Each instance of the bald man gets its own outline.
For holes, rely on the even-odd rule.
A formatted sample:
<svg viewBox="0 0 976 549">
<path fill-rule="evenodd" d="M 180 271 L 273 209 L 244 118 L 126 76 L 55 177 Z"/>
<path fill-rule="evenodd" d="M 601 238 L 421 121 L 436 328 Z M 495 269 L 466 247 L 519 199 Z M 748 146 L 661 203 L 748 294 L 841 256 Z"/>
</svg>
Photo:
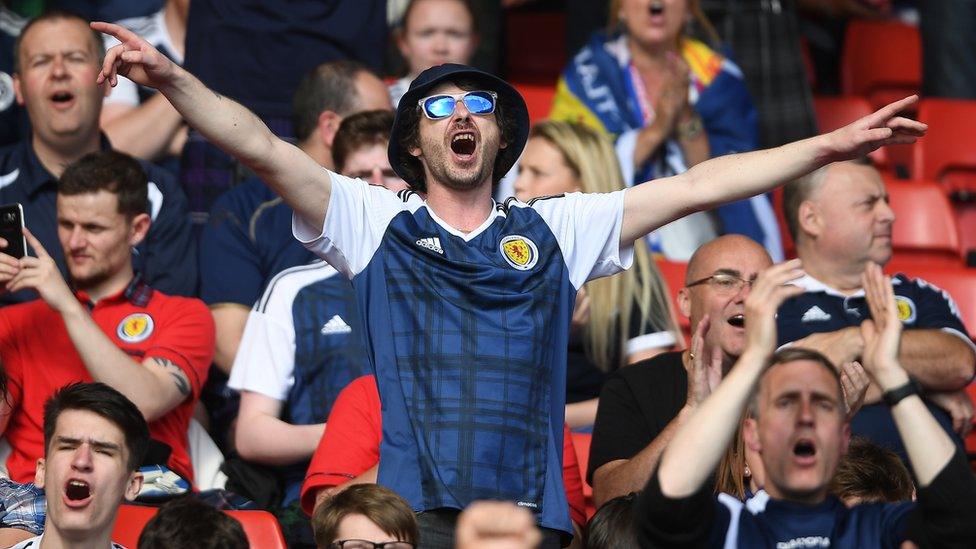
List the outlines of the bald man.
<svg viewBox="0 0 976 549">
<path fill-rule="evenodd" d="M 689 318 L 694 336 L 691 350 L 665 353 L 621 369 L 608 379 L 601 393 L 591 448 L 588 478 L 593 487 L 594 502 L 597 507 L 615 497 L 643 489 L 661 454 L 674 433 L 708 395 L 738 358 L 744 347 L 743 310 L 744 302 L 758 273 L 772 265 L 771 258 L 761 245 L 742 235 L 727 235 L 715 239 L 699 247 L 689 261 L 684 287 L 677 293 L 680 312 Z M 704 370 L 699 383 L 689 384 L 694 369 Z"/>
</svg>

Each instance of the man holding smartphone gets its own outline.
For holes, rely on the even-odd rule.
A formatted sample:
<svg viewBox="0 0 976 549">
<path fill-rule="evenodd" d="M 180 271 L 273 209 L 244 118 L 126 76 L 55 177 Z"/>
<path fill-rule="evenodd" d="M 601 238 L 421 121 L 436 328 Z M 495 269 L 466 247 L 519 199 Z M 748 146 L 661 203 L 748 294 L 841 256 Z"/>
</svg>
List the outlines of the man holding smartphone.
<svg viewBox="0 0 976 549">
<path fill-rule="evenodd" d="M 0 283 L 9 293 L 27 289 L 36 291 L 42 299 L 0 309 L 0 357 L 9 380 L 7 411 L 0 415 L 0 431 L 13 447 L 6 463 L 11 480 L 22 483 L 32 479 L 37 459 L 44 456 L 43 403 L 65 384 L 81 381 L 99 381 L 115 388 L 135 404 L 148 422 L 154 442 L 147 464 L 163 464 L 192 483 L 193 473 L 188 452 L 187 427 L 213 356 L 214 324 L 207 308 L 200 300 L 166 295 L 148 286 L 132 267 L 132 249 L 144 240 L 151 224 L 145 174 L 136 160 L 111 150 L 87 155 L 63 171 L 57 194 L 57 232 L 70 274 L 69 282 L 63 278 L 50 252 L 28 229 L 23 232 L 37 255 L 18 259 L 0 253 Z"/>
</svg>

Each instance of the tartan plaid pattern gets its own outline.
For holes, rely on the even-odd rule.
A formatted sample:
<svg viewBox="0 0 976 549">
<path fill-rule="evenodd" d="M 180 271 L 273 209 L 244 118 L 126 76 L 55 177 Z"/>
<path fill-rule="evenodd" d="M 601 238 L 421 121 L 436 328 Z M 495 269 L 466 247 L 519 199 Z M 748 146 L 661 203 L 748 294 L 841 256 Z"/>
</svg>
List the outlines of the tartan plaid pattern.
<svg viewBox="0 0 976 549">
<path fill-rule="evenodd" d="M 198 132 L 191 128 L 180 159 L 180 183 L 188 199 L 188 208 L 192 221 L 197 225 L 205 225 L 212 207 L 221 194 L 254 174 L 240 163 L 208 141 Z M 284 118 L 265 119 L 265 122 L 274 134 L 286 140 L 294 141 L 294 134 L 291 120 Z"/>
<path fill-rule="evenodd" d="M 38 488 L 32 483 L 18 483 L 6 478 L 0 478 L 0 503 L 3 507 L 3 514 L 0 520 L 0 527 L 24 529 L 36 535 L 43 533 L 46 516 L 46 503 L 44 491 Z"/>
<path fill-rule="evenodd" d="M 381 315 L 389 315 L 388 332 L 369 334 L 384 411 L 379 480 L 407 498 L 416 509 L 463 508 L 478 498 L 511 499 L 541 514 L 540 522 L 548 527 L 569 528 L 568 509 L 560 478 L 561 444 L 555 433 L 562 431 L 568 327 L 575 295 L 559 246 L 545 222 L 530 208 L 514 208 L 468 242 L 440 228 L 423 208 L 412 214 L 405 212 L 394 218 L 372 263 L 353 280 L 374 330 Z M 508 264 L 499 249 L 502 238 L 512 235 L 525 236 L 537 246 L 538 263 L 530 270 L 519 270 Z M 437 237 L 444 254 L 416 244 L 419 239 Z M 396 368 L 383 367 L 394 361 Z"/>
</svg>

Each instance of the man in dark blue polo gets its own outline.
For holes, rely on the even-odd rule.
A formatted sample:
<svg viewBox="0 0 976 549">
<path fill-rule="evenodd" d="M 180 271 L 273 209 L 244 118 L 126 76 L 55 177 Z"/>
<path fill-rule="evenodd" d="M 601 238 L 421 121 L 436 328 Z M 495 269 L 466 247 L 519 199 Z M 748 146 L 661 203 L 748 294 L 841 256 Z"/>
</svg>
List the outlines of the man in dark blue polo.
<svg viewBox="0 0 976 549">
<path fill-rule="evenodd" d="M 785 302 L 777 316 L 779 343 L 814 349 L 828 356 L 835 365 L 861 359 L 864 343 L 860 329 L 861 322 L 870 317 L 860 277 L 869 263 L 884 265 L 892 256 L 892 227 L 895 220 L 881 176 L 872 166 L 857 160 L 828 165 L 787 185 L 784 192 L 784 211 L 806 275 L 797 282 L 806 292 Z M 965 436 L 971 423 L 972 405 L 963 389 L 973 377 L 976 353 L 956 306 L 949 295 L 923 280 L 898 275 L 892 279 L 899 316 L 905 328 L 899 358 L 905 369 L 925 391 L 926 403 L 938 421 L 952 436 L 953 424 L 957 433 Z M 852 432 L 894 449 L 905 460 L 905 450 L 888 408 L 880 403 L 880 392 L 873 385 L 867 393 L 866 404 L 851 422 Z M 951 422 L 948 414 L 934 403 L 952 412 Z M 953 437 L 954 442 L 961 446 L 961 439 Z"/>
<path fill-rule="evenodd" d="M 62 12 L 50 12 L 35 19 L 25 26 L 15 45 L 14 86 L 18 103 L 26 108 L 32 127 L 32 136 L 0 151 L 0 204 L 18 202 L 23 205 L 26 225 L 48 250 L 60 250 L 57 235 L 56 210 L 57 179 L 68 165 L 85 155 L 112 146 L 99 131 L 98 120 L 106 86 L 95 83 L 103 54 L 102 38 L 88 29 L 87 20 Z M 148 179 L 152 226 L 146 240 L 137 247 L 133 258 L 134 266 L 146 282 L 167 294 L 191 295 L 196 287 L 196 255 L 186 214 L 186 198 L 171 176 L 148 163 L 143 163 Z M 2 303 L 19 302 L 35 298 L 33 292 L 18 292 L 2 296 Z M 67 275 L 64 257 L 59 253 L 54 257 L 63 274 Z"/>
</svg>

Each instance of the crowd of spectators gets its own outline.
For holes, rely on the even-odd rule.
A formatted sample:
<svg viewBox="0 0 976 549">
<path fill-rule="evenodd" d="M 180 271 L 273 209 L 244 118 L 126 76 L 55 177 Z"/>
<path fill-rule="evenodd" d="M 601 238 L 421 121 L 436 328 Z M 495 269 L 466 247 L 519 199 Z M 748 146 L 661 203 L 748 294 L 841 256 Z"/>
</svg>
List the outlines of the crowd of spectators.
<svg viewBox="0 0 976 549">
<path fill-rule="evenodd" d="M 246 547 L 248 529 L 223 510 L 269 510 L 288 546 L 351 549 L 534 547 L 971 547 L 976 541 L 976 481 L 965 455 L 975 410 L 966 389 L 976 375 L 976 346 L 952 296 L 922 279 L 880 272 L 892 260 L 894 216 L 881 174 L 865 155 L 879 147 L 924 140 L 925 125 L 901 116 L 919 100 L 908 97 L 831 133 L 817 136 L 798 36 L 822 24 L 910 11 L 912 2 L 853 0 L 826 14 L 813 2 L 710 2 L 706 0 L 519 0 L 193 1 L 191 0 L 0 2 L 0 204 L 20 204 L 0 215 L 0 369 L 0 548 L 112 547 L 122 504 L 159 508 L 139 536 L 138 547 Z M 569 12 L 571 56 L 554 83 L 550 117 L 532 124 L 521 94 L 502 78 L 503 15 L 557 6 Z M 950 50 L 963 42 L 931 31 L 949 19 L 930 6 L 920 10 L 926 39 Z M 967 86 L 929 67 L 925 91 Z M 685 264 L 682 280 L 665 280 L 663 261 Z M 771 198 L 782 185 L 782 231 Z M 781 235 L 789 233 L 797 259 L 787 261 Z M 13 254 L 21 237 L 29 253 Z"/>
</svg>

